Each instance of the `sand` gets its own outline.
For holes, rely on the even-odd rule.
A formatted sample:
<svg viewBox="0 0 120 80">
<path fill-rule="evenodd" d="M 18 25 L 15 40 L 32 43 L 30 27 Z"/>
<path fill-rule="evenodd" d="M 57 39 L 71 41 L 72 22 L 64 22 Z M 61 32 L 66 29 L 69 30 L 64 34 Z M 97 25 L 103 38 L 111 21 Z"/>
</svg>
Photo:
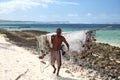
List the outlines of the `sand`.
<svg viewBox="0 0 120 80">
<path fill-rule="evenodd" d="M 81 69 L 76 72 L 75 72 L 66 67 L 62 67 L 60 71 L 60 77 L 58 77 L 54 74 L 52 73 L 53 69 L 50 65 L 49 61 L 47 60 L 43 60 L 47 63 L 45 64 L 44 64 L 40 62 L 43 61 L 38 59 L 38 55 L 34 55 L 32 50 L 25 49 L 24 47 L 20 47 L 16 45 L 9 42 L 7 38 L 5 38 L 5 35 L 1 34 L 0 35 L 0 80 L 88 80 L 93 79 L 102 80 L 103 78 L 99 77 L 101 76 L 95 73 L 96 71 L 89 69 L 90 70 L 86 69 L 82 70 L 80 66 L 80 68 Z M 64 65 L 66 63 L 68 63 L 63 61 Z"/>
</svg>

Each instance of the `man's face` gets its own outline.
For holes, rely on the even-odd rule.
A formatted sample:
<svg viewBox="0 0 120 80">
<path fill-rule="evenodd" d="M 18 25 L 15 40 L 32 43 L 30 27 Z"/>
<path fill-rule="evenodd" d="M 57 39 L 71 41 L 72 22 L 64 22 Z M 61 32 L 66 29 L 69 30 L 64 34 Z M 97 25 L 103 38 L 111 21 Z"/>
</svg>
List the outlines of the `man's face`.
<svg viewBox="0 0 120 80">
<path fill-rule="evenodd" d="M 61 29 L 57 29 L 56 33 L 57 33 L 58 36 L 61 36 Z"/>
</svg>

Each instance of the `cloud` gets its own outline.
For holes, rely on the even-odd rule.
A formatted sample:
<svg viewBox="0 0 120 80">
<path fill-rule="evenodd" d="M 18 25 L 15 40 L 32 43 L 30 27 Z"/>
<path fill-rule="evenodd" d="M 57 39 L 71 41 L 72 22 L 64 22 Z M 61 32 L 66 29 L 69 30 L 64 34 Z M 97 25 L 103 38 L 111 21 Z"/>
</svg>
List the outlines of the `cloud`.
<svg viewBox="0 0 120 80">
<path fill-rule="evenodd" d="M 61 5 L 65 4 L 63 5 L 79 5 L 79 3 L 73 2 L 68 2 L 56 0 L 10 0 L 8 1 L 4 2 L 6 1 L 2 2 L 1 0 L 0 5 L 0 14 L 3 14 L 11 12 L 18 10 L 22 10 L 31 9 L 33 7 L 37 6 L 41 6 L 43 8 L 47 8 L 49 4 L 54 4 Z"/>
<path fill-rule="evenodd" d="M 57 0 L 39 0 L 40 2 L 47 3 L 53 3 Z"/>
<path fill-rule="evenodd" d="M 68 17 L 78 17 L 78 14 L 68 14 Z"/>
<path fill-rule="evenodd" d="M 24 10 L 32 8 L 31 7 L 40 5 L 39 3 L 31 1 L 32 0 L 10 0 L 12 1 L 2 2 L 0 4 L 0 14 L 8 13 L 16 10 Z M 42 6 L 44 7 L 44 5 L 41 5 Z"/>
<path fill-rule="evenodd" d="M 86 16 L 92 16 L 92 13 L 87 13 Z"/>
<path fill-rule="evenodd" d="M 79 5 L 79 3 L 75 2 L 70 2 L 62 1 L 64 2 L 56 1 L 55 2 L 56 4 L 63 5 Z"/>
<path fill-rule="evenodd" d="M 39 15 L 39 18 L 47 18 L 47 15 Z"/>
<path fill-rule="evenodd" d="M 47 3 L 52 3 L 60 5 L 64 5 L 62 4 L 67 5 L 79 5 L 79 3 L 75 2 L 66 1 L 54 0 L 40 0 L 40 2 Z"/>
</svg>

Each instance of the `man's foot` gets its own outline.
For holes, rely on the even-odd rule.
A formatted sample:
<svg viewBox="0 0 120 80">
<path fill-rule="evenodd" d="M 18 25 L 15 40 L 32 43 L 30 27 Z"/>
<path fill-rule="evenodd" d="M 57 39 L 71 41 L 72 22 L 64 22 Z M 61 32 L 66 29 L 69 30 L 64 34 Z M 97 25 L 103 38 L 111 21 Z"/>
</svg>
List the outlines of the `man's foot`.
<svg viewBox="0 0 120 80">
<path fill-rule="evenodd" d="M 59 77 L 59 73 L 57 73 L 56 76 Z"/>
<path fill-rule="evenodd" d="M 56 67 L 53 72 L 54 75 L 56 71 Z"/>
</svg>

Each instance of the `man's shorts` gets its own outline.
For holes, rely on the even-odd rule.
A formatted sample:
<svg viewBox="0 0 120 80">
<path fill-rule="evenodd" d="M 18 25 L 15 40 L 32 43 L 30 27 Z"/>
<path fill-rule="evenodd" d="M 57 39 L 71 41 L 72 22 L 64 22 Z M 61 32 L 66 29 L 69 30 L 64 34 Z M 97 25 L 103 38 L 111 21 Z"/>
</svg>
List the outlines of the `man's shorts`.
<svg viewBox="0 0 120 80">
<path fill-rule="evenodd" d="M 57 62 L 57 66 L 61 66 L 61 53 L 62 51 L 61 50 L 55 51 L 53 50 L 51 53 L 51 65 L 54 65 L 55 63 L 56 60 Z"/>
</svg>

